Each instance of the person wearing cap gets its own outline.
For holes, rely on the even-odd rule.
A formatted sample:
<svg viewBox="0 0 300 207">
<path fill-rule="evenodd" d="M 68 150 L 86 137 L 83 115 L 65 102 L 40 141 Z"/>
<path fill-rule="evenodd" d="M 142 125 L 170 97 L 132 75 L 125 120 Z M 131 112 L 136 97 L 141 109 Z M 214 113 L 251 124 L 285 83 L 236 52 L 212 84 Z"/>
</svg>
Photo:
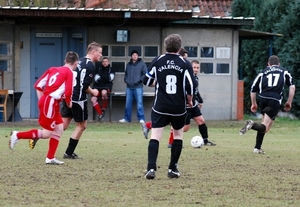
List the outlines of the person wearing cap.
<svg viewBox="0 0 300 207">
<path fill-rule="evenodd" d="M 147 71 L 147 67 L 144 61 L 140 58 L 139 59 L 139 55 L 138 51 L 134 50 L 132 51 L 131 52 L 131 58 L 129 62 L 127 63 L 124 77 L 124 81 L 126 84 L 126 100 L 124 118 L 120 120 L 119 121 L 119 122 L 124 123 L 131 122 L 132 108 L 133 103 L 134 99 L 136 101 L 137 111 L 137 119 L 138 119 L 140 123 L 144 123 L 145 118 L 144 114 L 143 99 L 143 82 L 142 82 Z"/>
</svg>

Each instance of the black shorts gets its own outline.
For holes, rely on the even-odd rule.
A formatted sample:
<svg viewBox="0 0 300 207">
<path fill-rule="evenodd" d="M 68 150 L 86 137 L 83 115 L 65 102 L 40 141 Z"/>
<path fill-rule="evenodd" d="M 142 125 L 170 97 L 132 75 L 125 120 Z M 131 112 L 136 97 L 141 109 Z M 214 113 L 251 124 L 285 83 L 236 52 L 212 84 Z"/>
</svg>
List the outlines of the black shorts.
<svg viewBox="0 0 300 207">
<path fill-rule="evenodd" d="M 179 116 L 175 116 L 159 114 L 153 111 L 151 113 L 152 128 L 157 128 L 164 127 L 170 124 L 172 125 L 173 129 L 178 130 L 184 127 L 185 123 L 186 116 L 187 116 L 186 114 Z"/>
<path fill-rule="evenodd" d="M 82 122 L 88 119 L 87 101 L 84 101 L 72 102 L 72 108 L 68 108 L 65 102 L 66 101 L 62 101 L 61 113 L 62 117 L 67 118 L 73 118 L 75 122 Z"/>
<path fill-rule="evenodd" d="M 189 125 L 190 124 L 190 120 L 194 118 L 195 117 L 197 117 L 202 115 L 200 108 L 197 105 L 192 108 L 187 108 L 187 114 L 185 122 L 185 125 Z"/>
<path fill-rule="evenodd" d="M 261 114 L 267 114 L 272 120 L 276 120 L 275 119 L 278 113 L 280 108 L 280 104 L 278 100 L 268 99 L 260 98 L 260 104 Z"/>
</svg>

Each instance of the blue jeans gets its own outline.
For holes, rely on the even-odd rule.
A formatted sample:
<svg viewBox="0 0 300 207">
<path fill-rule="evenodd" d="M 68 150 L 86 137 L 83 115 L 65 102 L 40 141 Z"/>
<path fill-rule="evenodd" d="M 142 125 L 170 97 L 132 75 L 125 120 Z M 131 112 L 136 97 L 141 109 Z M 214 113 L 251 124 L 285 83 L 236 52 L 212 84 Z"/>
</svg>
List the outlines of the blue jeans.
<svg viewBox="0 0 300 207">
<path fill-rule="evenodd" d="M 136 101 L 137 111 L 137 116 L 138 120 L 145 120 L 144 114 L 143 101 L 143 88 L 136 88 L 134 89 L 126 88 L 126 97 L 125 114 L 124 119 L 129 122 L 131 122 L 132 106 L 134 100 Z"/>
</svg>

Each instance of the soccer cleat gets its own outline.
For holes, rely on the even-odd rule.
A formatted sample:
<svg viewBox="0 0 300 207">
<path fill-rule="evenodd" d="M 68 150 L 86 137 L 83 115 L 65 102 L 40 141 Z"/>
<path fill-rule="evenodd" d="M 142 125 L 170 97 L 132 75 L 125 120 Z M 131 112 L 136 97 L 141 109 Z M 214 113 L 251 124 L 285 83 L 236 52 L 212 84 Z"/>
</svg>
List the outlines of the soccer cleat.
<svg viewBox="0 0 300 207">
<path fill-rule="evenodd" d="M 142 120 L 139 120 L 140 125 L 141 124 L 145 123 L 145 121 L 141 119 Z"/>
<path fill-rule="evenodd" d="M 265 154 L 265 152 L 261 149 L 254 148 L 253 153 L 258 154 Z"/>
<path fill-rule="evenodd" d="M 155 170 L 154 169 L 150 169 L 150 170 L 146 172 L 144 177 L 147 179 L 154 179 L 155 177 Z"/>
<path fill-rule="evenodd" d="M 172 144 L 168 144 L 168 148 L 172 148 Z"/>
<path fill-rule="evenodd" d="M 9 142 L 9 148 L 12 150 L 18 141 L 17 134 L 16 136 L 17 132 L 18 131 L 12 131 L 11 134 Z"/>
<path fill-rule="evenodd" d="M 240 131 L 240 135 L 243 135 L 252 128 L 254 122 L 252 120 L 248 120 L 247 119 L 246 124 Z"/>
<path fill-rule="evenodd" d="M 29 147 L 31 150 L 35 148 L 36 144 L 39 139 L 31 139 L 27 142 L 29 142 Z"/>
<path fill-rule="evenodd" d="M 80 157 L 75 153 L 74 153 L 70 155 L 69 155 L 65 153 L 64 152 L 63 158 L 66 159 L 81 159 L 81 157 Z"/>
<path fill-rule="evenodd" d="M 61 165 L 65 163 L 61 161 L 60 161 L 55 158 L 52 159 L 46 158 L 45 161 L 46 164 L 57 165 Z"/>
<path fill-rule="evenodd" d="M 206 146 L 216 146 L 216 144 L 210 141 L 208 141 L 203 144 Z"/>
<path fill-rule="evenodd" d="M 143 132 L 143 134 L 146 140 L 147 138 L 148 140 L 148 134 L 150 130 L 149 130 L 145 124 L 146 123 L 141 123 L 141 127 Z"/>
<path fill-rule="evenodd" d="M 100 115 L 98 115 L 98 121 L 101 121 L 104 115 L 102 114 Z"/>
<path fill-rule="evenodd" d="M 128 121 L 124 119 L 119 120 L 120 123 L 127 123 Z"/>
<path fill-rule="evenodd" d="M 177 169 L 173 171 L 174 170 L 170 169 L 169 168 L 167 176 L 170 178 L 179 178 L 181 174 L 180 173 Z"/>
<path fill-rule="evenodd" d="M 105 109 L 102 109 L 102 114 L 98 115 L 98 121 L 102 120 L 105 115 Z"/>
</svg>

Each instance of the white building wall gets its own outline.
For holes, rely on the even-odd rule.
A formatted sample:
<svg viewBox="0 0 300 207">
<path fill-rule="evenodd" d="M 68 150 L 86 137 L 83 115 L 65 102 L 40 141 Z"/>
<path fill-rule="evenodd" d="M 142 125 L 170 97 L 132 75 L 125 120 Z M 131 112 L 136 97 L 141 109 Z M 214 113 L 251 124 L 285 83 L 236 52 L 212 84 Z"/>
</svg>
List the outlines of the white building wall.
<svg viewBox="0 0 300 207">
<path fill-rule="evenodd" d="M 181 26 L 161 28 L 160 26 L 154 27 L 141 26 L 131 27 L 126 27 L 130 32 L 130 41 L 126 43 L 116 43 L 115 38 L 115 28 L 101 27 L 103 26 L 88 28 L 88 40 L 87 44 L 93 41 L 99 42 L 104 45 L 135 45 L 158 45 L 159 49 L 159 53 L 164 53 L 164 48 L 163 41 L 166 36 L 172 33 L 178 33 L 183 37 L 182 46 L 196 46 L 200 47 L 204 46 L 219 47 L 231 47 L 230 70 L 230 74 L 199 74 L 199 86 L 200 92 L 204 100 L 204 105 L 202 110 L 203 114 L 207 120 L 227 120 L 236 118 L 238 67 L 238 32 L 230 28 L 225 29 L 209 28 L 203 28 L 194 24 L 193 26 Z M 19 49 L 19 53 L 20 65 L 16 67 L 16 81 L 19 82 L 19 89 L 23 91 L 23 95 L 20 102 L 20 113 L 23 118 L 30 118 L 30 104 L 37 104 L 35 103 L 30 103 L 30 70 L 30 30 L 29 26 L 19 26 L 19 40 L 21 41 L 16 40 L 16 48 L 18 42 L 23 42 L 23 48 Z M 125 104 L 125 98 L 113 99 L 112 121 L 117 121 L 123 117 Z M 123 80 L 124 73 L 120 72 L 116 74 L 113 91 L 125 91 L 126 86 Z M 151 107 L 153 99 L 146 97 L 144 101 L 146 120 L 150 120 Z M 108 57 L 112 61 L 121 61 L 128 62 L 130 58 L 127 53 L 124 58 Z M 154 88 L 144 87 L 144 92 L 153 92 Z M 136 115 L 135 108 L 133 108 L 132 121 L 136 121 Z M 149 62 L 154 58 L 146 58 L 142 57 L 145 62 Z M 108 121 L 108 113 L 103 121 Z M 92 114 L 92 108 L 90 104 L 89 110 Z M 91 120 L 94 116 L 90 114 L 89 116 Z M 195 58 L 187 58 L 192 61 Z M 196 58 L 201 62 L 201 58 Z"/>
<path fill-rule="evenodd" d="M 29 26 L 21 26 L 19 32 L 20 30 L 20 42 L 22 42 L 24 48 L 20 48 L 19 52 L 20 56 L 20 68 L 16 68 L 16 73 L 19 74 L 20 91 L 24 92 L 23 93 L 22 97 L 20 100 L 20 115 L 24 118 L 30 118 L 30 104 L 38 104 L 36 103 L 31 103 L 31 99 L 30 97 L 31 93 L 31 89 L 30 80 L 30 30 Z"/>
</svg>

